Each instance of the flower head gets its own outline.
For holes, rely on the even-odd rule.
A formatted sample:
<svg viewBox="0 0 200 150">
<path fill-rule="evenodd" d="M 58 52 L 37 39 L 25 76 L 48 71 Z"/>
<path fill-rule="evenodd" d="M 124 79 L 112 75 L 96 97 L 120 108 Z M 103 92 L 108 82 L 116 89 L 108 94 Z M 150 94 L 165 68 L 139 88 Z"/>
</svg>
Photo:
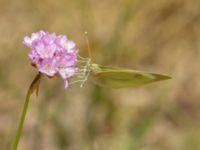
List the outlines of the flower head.
<svg viewBox="0 0 200 150">
<path fill-rule="evenodd" d="M 78 51 L 74 42 L 70 40 L 68 40 L 66 36 L 62 35 L 58 35 L 58 36 L 54 33 L 50 33 L 42 31 L 38 31 L 40 32 L 32 33 L 31 37 L 26 36 L 23 43 L 28 47 L 31 49 L 31 50 L 28 55 L 31 62 L 39 71 L 40 72 L 48 76 L 52 77 L 56 75 L 57 74 L 59 74 L 62 79 L 64 79 L 65 87 L 67 88 L 69 84 L 68 82 L 68 78 L 72 77 L 75 73 L 77 69 L 76 67 L 77 63 L 77 55 Z"/>
</svg>

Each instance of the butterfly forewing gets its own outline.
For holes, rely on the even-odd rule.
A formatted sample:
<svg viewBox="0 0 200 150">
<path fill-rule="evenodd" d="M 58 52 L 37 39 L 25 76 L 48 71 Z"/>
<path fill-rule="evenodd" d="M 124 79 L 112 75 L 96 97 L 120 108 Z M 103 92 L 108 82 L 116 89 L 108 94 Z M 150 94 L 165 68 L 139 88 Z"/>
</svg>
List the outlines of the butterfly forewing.
<svg viewBox="0 0 200 150">
<path fill-rule="evenodd" d="M 92 64 L 91 67 L 90 66 L 94 78 L 97 83 L 103 86 L 113 88 L 133 87 L 135 87 L 147 84 L 153 82 L 163 80 L 171 78 L 170 77 L 163 75 L 151 73 L 140 71 L 128 69 L 118 68 L 111 67 L 105 66 L 101 66 L 96 64 Z"/>
</svg>

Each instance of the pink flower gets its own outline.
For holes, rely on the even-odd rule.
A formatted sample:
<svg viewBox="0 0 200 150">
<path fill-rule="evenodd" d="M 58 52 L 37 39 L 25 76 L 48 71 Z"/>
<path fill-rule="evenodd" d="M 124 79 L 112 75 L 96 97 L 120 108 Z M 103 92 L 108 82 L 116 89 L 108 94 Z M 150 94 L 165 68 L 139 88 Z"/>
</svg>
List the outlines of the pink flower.
<svg viewBox="0 0 200 150">
<path fill-rule="evenodd" d="M 74 42 L 70 40 L 68 40 L 66 36 L 62 35 L 57 36 L 55 33 L 50 33 L 42 31 L 38 31 L 40 32 L 32 33 L 31 37 L 26 36 L 23 42 L 26 46 L 30 48 L 31 50 L 28 55 L 31 62 L 39 71 L 40 72 L 48 76 L 52 77 L 56 75 L 58 73 L 63 80 L 64 78 L 65 88 L 67 88 L 69 84 L 68 82 L 68 78 L 72 77 L 75 73 L 77 69 L 76 67 L 77 63 L 77 55 L 78 51 Z"/>
</svg>

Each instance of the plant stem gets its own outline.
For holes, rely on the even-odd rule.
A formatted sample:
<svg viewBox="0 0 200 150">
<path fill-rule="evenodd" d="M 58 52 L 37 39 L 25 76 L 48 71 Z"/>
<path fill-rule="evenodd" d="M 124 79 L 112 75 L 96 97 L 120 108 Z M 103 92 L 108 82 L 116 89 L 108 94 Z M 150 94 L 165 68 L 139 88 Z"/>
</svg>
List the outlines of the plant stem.
<svg viewBox="0 0 200 150">
<path fill-rule="evenodd" d="M 15 138 L 14 143 L 12 147 L 12 150 L 17 150 L 17 148 L 21 135 L 25 119 L 26 115 L 29 102 L 31 94 L 36 90 L 36 95 L 39 87 L 40 78 L 41 74 L 39 72 L 38 74 L 34 79 L 31 84 L 28 90 L 25 101 L 21 115 L 18 127 Z"/>
</svg>

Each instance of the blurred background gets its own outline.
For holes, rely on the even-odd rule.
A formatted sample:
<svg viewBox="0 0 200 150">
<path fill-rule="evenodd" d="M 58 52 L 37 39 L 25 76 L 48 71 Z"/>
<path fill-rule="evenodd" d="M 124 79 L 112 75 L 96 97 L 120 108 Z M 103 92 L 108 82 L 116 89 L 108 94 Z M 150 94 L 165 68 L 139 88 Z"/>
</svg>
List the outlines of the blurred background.
<svg viewBox="0 0 200 150">
<path fill-rule="evenodd" d="M 66 35 L 77 43 L 81 56 L 88 57 L 84 33 L 87 30 L 94 62 L 99 64 L 137 69 L 170 75 L 173 79 L 137 88 L 118 89 L 116 90 L 103 88 L 96 85 L 89 79 L 82 89 L 77 84 L 68 89 L 63 89 L 63 81 L 58 78 L 51 79 L 43 78 L 41 83 L 38 99 L 34 94 L 31 99 L 22 136 L 19 146 L 19 150 L 200 150 L 200 84 L 199 80 L 200 74 L 200 1 L 195 0 L 83 0 L 0 0 L 0 117 L 0 150 L 9 150 L 13 141 L 25 96 L 30 83 L 38 71 L 32 67 L 27 57 L 29 51 L 22 43 L 23 37 L 41 29 L 47 31 Z"/>
</svg>

